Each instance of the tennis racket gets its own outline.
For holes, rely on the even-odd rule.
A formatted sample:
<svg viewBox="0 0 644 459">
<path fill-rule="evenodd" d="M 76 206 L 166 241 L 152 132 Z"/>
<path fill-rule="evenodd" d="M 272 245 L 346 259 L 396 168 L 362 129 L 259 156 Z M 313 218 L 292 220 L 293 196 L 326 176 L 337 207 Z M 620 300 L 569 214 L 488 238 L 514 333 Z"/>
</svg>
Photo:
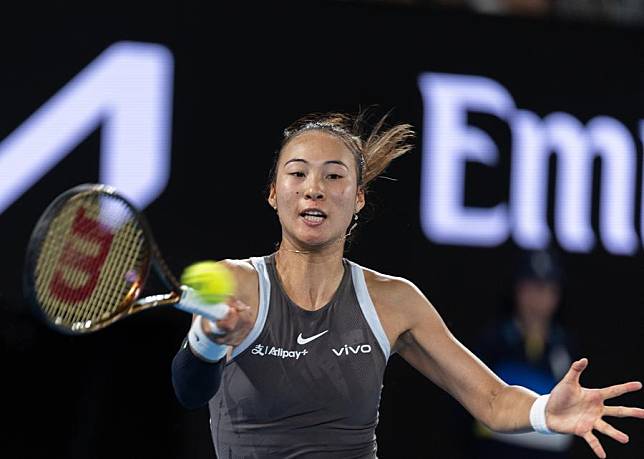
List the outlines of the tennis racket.
<svg viewBox="0 0 644 459">
<path fill-rule="evenodd" d="M 208 305 L 200 301 L 195 291 L 179 283 L 166 264 L 162 257 L 143 214 L 113 188 L 102 184 L 83 184 L 61 194 L 49 205 L 38 221 L 32 233 L 27 250 L 24 274 L 24 294 L 34 307 L 35 314 L 57 331 L 69 334 L 83 334 L 101 329 L 129 315 L 157 306 L 172 305 L 186 312 L 200 314 L 214 321 L 223 319 L 230 308 L 226 304 Z M 167 292 L 139 298 L 152 268 Z"/>
</svg>

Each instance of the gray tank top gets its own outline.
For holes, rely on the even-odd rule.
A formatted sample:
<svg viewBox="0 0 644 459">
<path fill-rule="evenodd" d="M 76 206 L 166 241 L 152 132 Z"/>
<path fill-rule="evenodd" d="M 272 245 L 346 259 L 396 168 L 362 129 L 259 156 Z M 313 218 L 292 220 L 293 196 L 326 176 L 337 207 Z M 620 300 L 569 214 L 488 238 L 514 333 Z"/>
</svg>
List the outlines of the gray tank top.
<svg viewBox="0 0 644 459">
<path fill-rule="evenodd" d="M 220 389 L 209 403 L 212 437 L 218 459 L 237 458 L 376 458 L 375 432 L 384 371 L 390 351 L 389 343 L 368 293 L 362 268 L 349 260 L 343 260 L 345 271 L 339 287 L 330 302 L 317 311 L 307 311 L 294 304 L 285 293 L 278 278 L 273 255 L 250 259 L 259 276 L 260 301 L 257 320 L 249 335 L 235 348 L 232 359 L 226 364 Z"/>
</svg>

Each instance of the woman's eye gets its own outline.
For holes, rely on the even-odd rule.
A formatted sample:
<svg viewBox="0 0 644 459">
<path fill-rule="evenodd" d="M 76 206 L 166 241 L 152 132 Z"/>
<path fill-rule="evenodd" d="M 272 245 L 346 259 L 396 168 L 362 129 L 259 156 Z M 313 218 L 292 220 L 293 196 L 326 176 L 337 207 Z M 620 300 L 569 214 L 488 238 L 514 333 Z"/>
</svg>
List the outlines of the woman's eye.
<svg viewBox="0 0 644 459">
<path fill-rule="evenodd" d="M 329 178 L 333 180 L 336 180 L 342 178 L 342 176 L 338 174 L 329 174 L 328 177 Z"/>
<path fill-rule="evenodd" d="M 294 171 L 296 172 L 290 172 L 289 175 L 297 177 L 304 177 L 304 173 L 299 171 Z"/>
</svg>

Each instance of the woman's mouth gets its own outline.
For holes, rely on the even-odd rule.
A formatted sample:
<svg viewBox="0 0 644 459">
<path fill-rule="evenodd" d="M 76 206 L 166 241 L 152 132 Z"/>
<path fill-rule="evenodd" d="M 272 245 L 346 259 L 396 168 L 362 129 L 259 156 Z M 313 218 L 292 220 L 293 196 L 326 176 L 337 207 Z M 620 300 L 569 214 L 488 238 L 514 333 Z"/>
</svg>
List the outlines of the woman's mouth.
<svg viewBox="0 0 644 459">
<path fill-rule="evenodd" d="M 300 215 L 308 225 L 316 226 L 322 223 L 328 216 L 322 211 L 318 209 L 306 209 L 300 213 Z"/>
</svg>

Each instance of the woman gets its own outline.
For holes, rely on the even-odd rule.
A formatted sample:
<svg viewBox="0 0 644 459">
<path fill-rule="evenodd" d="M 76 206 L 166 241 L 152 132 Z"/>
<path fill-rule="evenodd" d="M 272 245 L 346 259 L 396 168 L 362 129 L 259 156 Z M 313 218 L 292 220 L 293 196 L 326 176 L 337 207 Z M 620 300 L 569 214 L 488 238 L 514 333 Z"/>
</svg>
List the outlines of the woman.
<svg viewBox="0 0 644 459">
<path fill-rule="evenodd" d="M 456 340 L 426 297 L 410 281 L 364 268 L 343 258 L 346 239 L 364 206 L 366 187 L 394 158 L 408 151 L 413 133 L 407 124 L 386 128 L 382 118 L 368 135 L 362 138 L 360 114 L 354 119 L 340 113 L 305 117 L 287 129 L 272 172 L 268 201 L 277 213 L 283 233 L 278 251 L 266 257 L 223 261 L 237 279 L 237 290 L 229 302 L 229 315 L 215 324 L 197 315 L 183 346 L 173 361 L 173 381 L 178 399 L 189 408 L 209 404 L 212 436 L 218 458 L 247 457 L 313 457 L 374 458 L 376 453 L 375 431 L 384 370 L 389 355 L 395 352 L 458 400 L 477 419 L 496 432 L 531 431 L 573 433 L 584 438 L 598 457 L 606 457 L 593 429 L 626 444 L 628 437 L 605 422 L 601 416 L 644 416 L 642 408 L 604 407 L 603 400 L 642 388 L 638 381 L 601 389 L 583 389 L 578 378 L 587 365 L 586 358 L 575 362 L 549 396 L 539 396 L 523 387 L 507 385 Z"/>
</svg>

